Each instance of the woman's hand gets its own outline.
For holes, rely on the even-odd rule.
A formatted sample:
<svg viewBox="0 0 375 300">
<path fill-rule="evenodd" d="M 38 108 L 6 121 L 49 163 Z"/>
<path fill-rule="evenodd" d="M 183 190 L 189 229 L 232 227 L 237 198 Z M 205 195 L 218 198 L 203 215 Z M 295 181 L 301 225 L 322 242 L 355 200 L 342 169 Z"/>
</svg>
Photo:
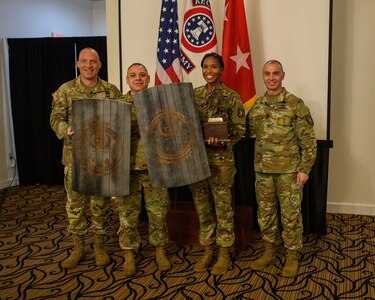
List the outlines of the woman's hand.
<svg viewBox="0 0 375 300">
<path fill-rule="evenodd" d="M 225 146 L 225 142 L 219 141 L 219 139 L 214 137 L 209 137 L 207 141 L 207 144 L 211 146 L 217 147 L 221 147 Z"/>
</svg>

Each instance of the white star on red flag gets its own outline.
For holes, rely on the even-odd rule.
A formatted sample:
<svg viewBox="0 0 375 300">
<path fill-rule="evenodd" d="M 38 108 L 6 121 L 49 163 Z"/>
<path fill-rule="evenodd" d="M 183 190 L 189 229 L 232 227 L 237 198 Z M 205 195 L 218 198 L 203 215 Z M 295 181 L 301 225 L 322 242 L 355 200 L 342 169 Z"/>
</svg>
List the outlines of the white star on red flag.
<svg viewBox="0 0 375 300">
<path fill-rule="evenodd" d="M 243 54 L 238 44 L 237 46 L 237 54 L 234 56 L 230 56 L 231 59 L 236 62 L 236 72 L 237 74 L 239 70 L 242 66 L 243 67 L 249 70 L 250 70 L 250 68 L 247 62 L 248 61 L 246 61 L 250 54 L 250 52 L 244 53 Z"/>
</svg>

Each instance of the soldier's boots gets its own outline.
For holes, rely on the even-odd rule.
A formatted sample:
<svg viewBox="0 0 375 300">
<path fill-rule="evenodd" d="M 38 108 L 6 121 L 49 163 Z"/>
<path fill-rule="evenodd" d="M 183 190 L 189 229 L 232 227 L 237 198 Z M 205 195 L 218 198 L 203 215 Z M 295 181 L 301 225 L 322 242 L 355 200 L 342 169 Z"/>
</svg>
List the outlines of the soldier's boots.
<svg viewBox="0 0 375 300">
<path fill-rule="evenodd" d="M 265 243 L 265 250 L 260 258 L 254 261 L 251 265 L 251 267 L 252 269 L 260 271 L 267 267 L 268 265 L 276 263 L 276 248 L 273 244 L 269 243 Z"/>
<path fill-rule="evenodd" d="M 162 246 L 158 246 L 157 245 L 155 254 L 156 256 L 156 260 L 158 267 L 159 271 L 167 271 L 171 269 L 171 263 L 167 257 L 166 255 L 165 248 Z"/>
<path fill-rule="evenodd" d="M 219 249 L 218 258 L 211 271 L 211 274 L 214 275 L 221 275 L 225 273 L 230 267 L 232 263 L 231 260 L 230 254 L 229 247 L 220 247 Z"/>
<path fill-rule="evenodd" d="M 298 258 L 298 254 L 297 250 L 287 250 L 287 253 L 286 262 L 282 272 L 281 276 L 285 277 L 289 277 L 291 278 L 297 276 L 298 272 L 298 264 L 299 266 Z"/>
<path fill-rule="evenodd" d="M 110 258 L 106 251 L 104 247 L 104 235 L 95 234 L 94 237 L 94 254 L 97 266 L 99 267 L 102 266 L 107 266 L 110 262 Z"/>
<path fill-rule="evenodd" d="M 204 272 L 208 270 L 212 263 L 214 258 L 214 245 L 213 244 L 205 246 L 205 250 L 203 255 L 200 259 L 194 266 L 194 271 L 199 273 L 200 272 Z"/>
<path fill-rule="evenodd" d="M 125 259 L 124 266 L 124 275 L 127 277 L 134 276 L 136 273 L 136 267 L 134 251 L 132 250 L 125 250 L 124 255 Z"/>
<path fill-rule="evenodd" d="M 85 255 L 84 248 L 84 241 L 83 236 L 81 236 L 77 234 L 73 234 L 73 238 L 74 246 L 73 250 L 70 254 L 68 258 L 64 260 L 61 264 L 62 268 L 69 269 L 73 268 L 77 266 L 81 260 L 83 260 Z"/>
</svg>

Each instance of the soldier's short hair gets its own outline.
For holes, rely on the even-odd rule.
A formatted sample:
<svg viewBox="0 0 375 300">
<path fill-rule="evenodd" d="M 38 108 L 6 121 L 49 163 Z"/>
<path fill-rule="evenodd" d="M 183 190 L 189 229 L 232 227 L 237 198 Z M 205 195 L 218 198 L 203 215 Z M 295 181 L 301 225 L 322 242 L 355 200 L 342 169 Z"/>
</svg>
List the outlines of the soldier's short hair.
<svg viewBox="0 0 375 300">
<path fill-rule="evenodd" d="M 148 72 L 147 68 L 141 63 L 135 62 L 136 63 L 132 63 L 128 68 L 127 70 L 128 72 L 130 68 L 134 66 L 141 66 L 142 67 Z"/>
<path fill-rule="evenodd" d="M 220 67 L 220 68 L 224 70 L 224 64 L 222 56 L 221 56 L 218 54 L 214 52 L 209 52 L 211 53 L 206 53 L 203 58 L 201 62 L 201 67 L 203 67 L 203 63 L 206 58 L 208 57 L 212 57 L 218 60 Z"/>
<path fill-rule="evenodd" d="M 95 53 L 95 54 L 98 58 L 98 61 L 100 61 L 100 56 L 98 52 L 98 51 L 91 47 L 86 47 L 82 49 L 79 51 L 78 60 L 80 55 L 83 51 L 88 50 L 89 50 Z"/>
<path fill-rule="evenodd" d="M 283 67 L 280 61 L 274 59 L 270 59 L 272 60 L 268 60 L 267 63 L 266 61 L 264 65 L 269 64 L 278 64 L 280 67 L 282 72 L 284 72 Z"/>
</svg>

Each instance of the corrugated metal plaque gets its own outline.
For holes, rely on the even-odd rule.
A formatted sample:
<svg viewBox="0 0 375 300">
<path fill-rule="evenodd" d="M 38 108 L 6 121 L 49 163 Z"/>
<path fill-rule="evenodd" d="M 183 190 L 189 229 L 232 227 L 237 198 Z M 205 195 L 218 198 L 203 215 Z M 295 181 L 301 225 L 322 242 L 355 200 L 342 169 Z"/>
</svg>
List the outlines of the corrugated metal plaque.
<svg viewBox="0 0 375 300">
<path fill-rule="evenodd" d="M 76 99 L 72 101 L 73 126 L 74 134 L 72 138 L 73 156 L 73 190 L 87 195 L 108 196 L 117 196 L 129 194 L 130 158 L 130 133 L 131 105 L 117 100 L 101 99 Z"/>
<path fill-rule="evenodd" d="M 190 184 L 204 179 L 210 176 L 210 172 L 198 114 L 195 105 L 193 88 L 191 83 L 173 83 L 149 88 L 135 94 L 134 99 L 141 136 L 144 146 L 151 182 L 154 187 L 176 187 Z"/>
</svg>

